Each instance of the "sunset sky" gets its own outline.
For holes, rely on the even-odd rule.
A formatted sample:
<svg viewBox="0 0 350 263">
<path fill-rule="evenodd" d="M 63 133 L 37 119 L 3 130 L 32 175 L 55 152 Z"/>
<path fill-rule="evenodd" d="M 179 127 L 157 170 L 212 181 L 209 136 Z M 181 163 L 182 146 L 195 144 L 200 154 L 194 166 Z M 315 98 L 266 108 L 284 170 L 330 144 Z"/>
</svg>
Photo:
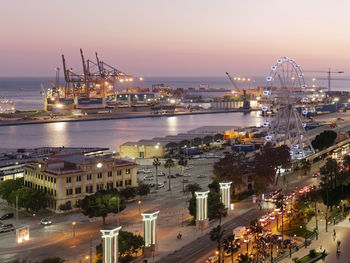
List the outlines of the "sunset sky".
<svg viewBox="0 0 350 263">
<path fill-rule="evenodd" d="M 54 68 L 62 65 L 60 56 L 63 52 L 70 67 L 81 69 L 79 48 L 83 48 L 86 57 L 93 59 L 95 50 L 103 60 L 125 72 L 145 76 L 221 76 L 226 71 L 248 75 L 265 75 L 280 56 L 290 56 L 306 69 L 312 70 L 332 68 L 350 73 L 350 1 L 342 0 L 333 1 L 327 0 L 241 0 L 102 0 L 98 1 L 86 0 L 10 0 L 0 0 L 0 76 L 54 76 Z"/>
</svg>

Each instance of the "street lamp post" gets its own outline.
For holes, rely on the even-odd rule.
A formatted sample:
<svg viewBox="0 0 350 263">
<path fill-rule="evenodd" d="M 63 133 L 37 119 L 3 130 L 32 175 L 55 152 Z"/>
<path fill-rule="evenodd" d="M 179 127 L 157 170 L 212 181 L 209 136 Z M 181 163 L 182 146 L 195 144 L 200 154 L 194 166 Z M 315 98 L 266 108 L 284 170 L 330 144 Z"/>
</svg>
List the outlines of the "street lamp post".
<svg viewBox="0 0 350 263">
<path fill-rule="evenodd" d="M 73 233 L 73 237 L 75 237 L 75 227 L 76 223 L 74 220 L 72 223 Z"/>
<path fill-rule="evenodd" d="M 140 200 L 139 199 L 138 204 L 139 214 L 141 214 L 140 208 L 142 201 Z"/>
</svg>

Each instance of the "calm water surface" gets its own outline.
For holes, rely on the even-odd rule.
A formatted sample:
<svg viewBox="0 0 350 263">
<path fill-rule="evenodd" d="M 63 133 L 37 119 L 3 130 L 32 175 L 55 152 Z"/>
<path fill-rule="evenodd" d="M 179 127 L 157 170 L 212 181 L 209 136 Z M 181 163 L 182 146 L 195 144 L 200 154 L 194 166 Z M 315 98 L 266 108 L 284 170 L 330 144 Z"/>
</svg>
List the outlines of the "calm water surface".
<svg viewBox="0 0 350 263">
<path fill-rule="evenodd" d="M 0 148 L 24 148 L 46 146 L 89 146 L 106 147 L 118 151 L 120 145 L 128 141 L 137 141 L 141 139 L 149 139 L 160 136 L 173 135 L 184 132 L 203 126 L 217 125 L 248 126 L 261 124 L 262 120 L 257 111 L 248 114 L 240 113 L 232 113 L 193 115 L 168 117 L 119 120 L 87 121 L 88 122 L 63 122 L 44 124 L 0 127 Z"/>
</svg>

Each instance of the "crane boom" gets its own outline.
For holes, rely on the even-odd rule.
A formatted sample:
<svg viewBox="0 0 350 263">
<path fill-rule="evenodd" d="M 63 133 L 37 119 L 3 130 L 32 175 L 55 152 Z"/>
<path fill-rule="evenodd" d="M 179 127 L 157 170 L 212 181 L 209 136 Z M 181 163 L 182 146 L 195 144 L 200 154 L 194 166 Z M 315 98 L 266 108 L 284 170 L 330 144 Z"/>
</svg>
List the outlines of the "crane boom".
<svg viewBox="0 0 350 263">
<path fill-rule="evenodd" d="M 227 71 L 226 73 L 227 75 L 235 89 L 238 90 L 239 89 L 237 85 L 236 84 L 233 79 Z"/>
</svg>

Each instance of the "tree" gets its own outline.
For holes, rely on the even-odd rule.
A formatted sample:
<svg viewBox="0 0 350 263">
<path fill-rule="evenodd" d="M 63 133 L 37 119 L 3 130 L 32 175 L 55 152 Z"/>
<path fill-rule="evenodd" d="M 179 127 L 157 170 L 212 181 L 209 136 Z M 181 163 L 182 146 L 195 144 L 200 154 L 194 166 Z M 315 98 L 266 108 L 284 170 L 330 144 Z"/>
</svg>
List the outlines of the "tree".
<svg viewBox="0 0 350 263">
<path fill-rule="evenodd" d="M 143 238 L 139 235 L 134 235 L 133 233 L 121 230 L 119 231 L 118 240 L 118 246 L 119 258 L 120 262 L 129 262 L 133 260 L 134 259 L 133 254 L 137 253 L 143 247 L 144 243 L 144 242 Z M 102 243 L 100 243 L 96 248 L 96 263 L 102 263 L 102 259 L 103 251 Z"/>
<path fill-rule="evenodd" d="M 193 196 L 189 201 L 189 205 L 188 210 L 189 208 L 189 214 L 193 216 L 194 220 L 196 220 L 196 197 Z"/>
<path fill-rule="evenodd" d="M 158 167 L 160 167 L 161 163 L 158 158 L 155 158 L 153 161 L 153 166 L 155 166 L 156 172 L 156 189 L 157 191 L 159 187 L 158 184 Z"/>
<path fill-rule="evenodd" d="M 125 257 L 126 255 L 130 255 L 136 253 L 137 253 L 137 251 L 143 247 L 144 243 L 144 242 L 143 238 L 139 235 L 134 235 L 133 233 L 121 230 L 119 232 L 118 241 L 120 257 Z"/>
<path fill-rule="evenodd" d="M 105 225 L 105 219 L 109 213 L 118 213 L 124 209 L 125 209 L 124 199 L 120 197 L 120 196 L 116 190 L 112 190 L 106 191 L 107 190 L 97 191 L 94 195 L 87 196 L 83 199 L 79 201 L 79 206 L 82 210 L 82 213 L 90 218 L 95 217 L 102 217 L 103 221 L 103 225 Z"/>
<path fill-rule="evenodd" d="M 315 138 L 312 142 L 312 144 L 313 148 L 317 149 L 320 151 L 331 146 L 334 142 L 337 136 L 337 133 L 333 131 L 329 130 L 325 130 L 327 131 L 324 131 L 315 137 Z"/>
<path fill-rule="evenodd" d="M 244 157 L 243 159 L 243 156 L 239 154 L 228 154 L 213 165 L 213 172 L 215 180 L 220 181 L 232 181 L 232 185 L 233 185 L 238 188 L 239 188 L 245 184 L 245 181 L 243 176 L 245 168 L 246 168 L 246 161 Z"/>
<path fill-rule="evenodd" d="M 138 185 L 137 190 L 137 194 L 141 196 L 140 197 L 148 195 L 150 192 L 150 186 L 146 184 L 141 183 L 141 184 Z"/>
<path fill-rule="evenodd" d="M 223 237 L 224 231 L 220 225 L 217 225 L 219 226 L 213 228 L 210 232 L 210 240 L 214 242 L 217 242 L 217 248 L 219 252 L 219 255 L 221 255 L 221 241 Z M 221 262 L 220 259 L 219 262 Z"/>
<path fill-rule="evenodd" d="M 215 134 L 213 138 L 215 140 L 213 141 L 222 140 L 224 139 L 224 135 L 219 133 L 217 134 Z"/>
<path fill-rule="evenodd" d="M 126 200 L 135 198 L 135 197 L 137 193 L 137 188 L 135 187 L 127 187 L 125 188 L 124 188 L 119 191 L 120 195 L 126 199 Z"/>
<path fill-rule="evenodd" d="M 219 193 L 220 189 L 220 185 L 218 181 L 217 180 L 213 180 L 212 183 L 209 184 L 208 187 L 211 191 L 218 193 Z"/>
<path fill-rule="evenodd" d="M 169 173 L 168 175 L 169 189 L 167 190 L 171 191 L 171 168 L 173 168 L 175 166 L 174 161 L 170 158 L 168 159 L 167 159 L 164 165 L 165 168 L 168 169 Z"/>
<path fill-rule="evenodd" d="M 209 145 L 212 141 L 213 143 L 213 137 L 209 135 L 205 136 L 203 139 L 203 143 L 207 145 Z"/>
<path fill-rule="evenodd" d="M 11 180 L 7 180 L 0 183 L 0 196 L 5 200 L 8 202 L 9 202 L 9 197 L 11 193 L 17 190 L 22 188 L 24 184 L 24 179 L 22 178 L 17 178 L 19 179 Z"/>
<path fill-rule="evenodd" d="M 203 142 L 202 138 L 197 137 L 193 139 L 192 138 L 191 145 L 194 146 L 198 146 L 203 144 Z"/>
<path fill-rule="evenodd" d="M 42 208 L 46 208 L 48 200 L 46 193 L 35 189 L 29 188 L 22 188 L 12 192 L 8 198 L 8 202 L 12 204 L 16 204 L 16 198 L 18 198 L 18 206 L 22 208 L 24 208 L 28 211 L 37 212 Z"/>
<path fill-rule="evenodd" d="M 282 243 L 283 241 L 283 233 L 284 227 L 283 229 L 284 218 L 285 204 L 286 206 L 285 202 L 284 197 L 282 194 L 278 194 L 278 196 L 276 198 L 275 206 L 280 209 L 280 210 L 282 214 Z M 277 232 L 278 230 L 278 223 L 277 225 Z"/>
<path fill-rule="evenodd" d="M 234 242 L 235 238 L 235 236 L 234 234 L 230 234 L 227 238 L 225 238 L 223 242 L 223 246 L 224 250 L 230 253 L 231 255 L 231 259 L 232 263 L 234 262 L 233 258 L 235 250 L 236 250 L 236 246 Z"/>
<path fill-rule="evenodd" d="M 243 254 L 241 253 L 238 257 L 238 261 L 236 262 L 241 263 L 248 263 L 250 259 L 249 258 L 248 254 L 246 253 L 247 254 Z"/>
<path fill-rule="evenodd" d="M 221 218 L 222 216 L 226 216 L 227 212 L 223 204 L 220 199 L 220 194 L 215 192 L 210 192 L 208 195 L 208 217 L 210 220 L 215 218 L 219 218 L 221 224 Z"/>
<path fill-rule="evenodd" d="M 267 186 L 268 185 L 266 177 L 260 175 L 256 175 L 255 177 L 254 175 L 254 190 L 256 194 L 262 194 L 266 192 Z"/>
<path fill-rule="evenodd" d="M 186 187 L 185 192 L 190 192 L 193 198 L 194 196 L 195 198 L 195 192 L 201 190 L 201 188 L 199 184 L 198 183 L 194 183 L 192 184 L 188 184 Z"/>
</svg>

